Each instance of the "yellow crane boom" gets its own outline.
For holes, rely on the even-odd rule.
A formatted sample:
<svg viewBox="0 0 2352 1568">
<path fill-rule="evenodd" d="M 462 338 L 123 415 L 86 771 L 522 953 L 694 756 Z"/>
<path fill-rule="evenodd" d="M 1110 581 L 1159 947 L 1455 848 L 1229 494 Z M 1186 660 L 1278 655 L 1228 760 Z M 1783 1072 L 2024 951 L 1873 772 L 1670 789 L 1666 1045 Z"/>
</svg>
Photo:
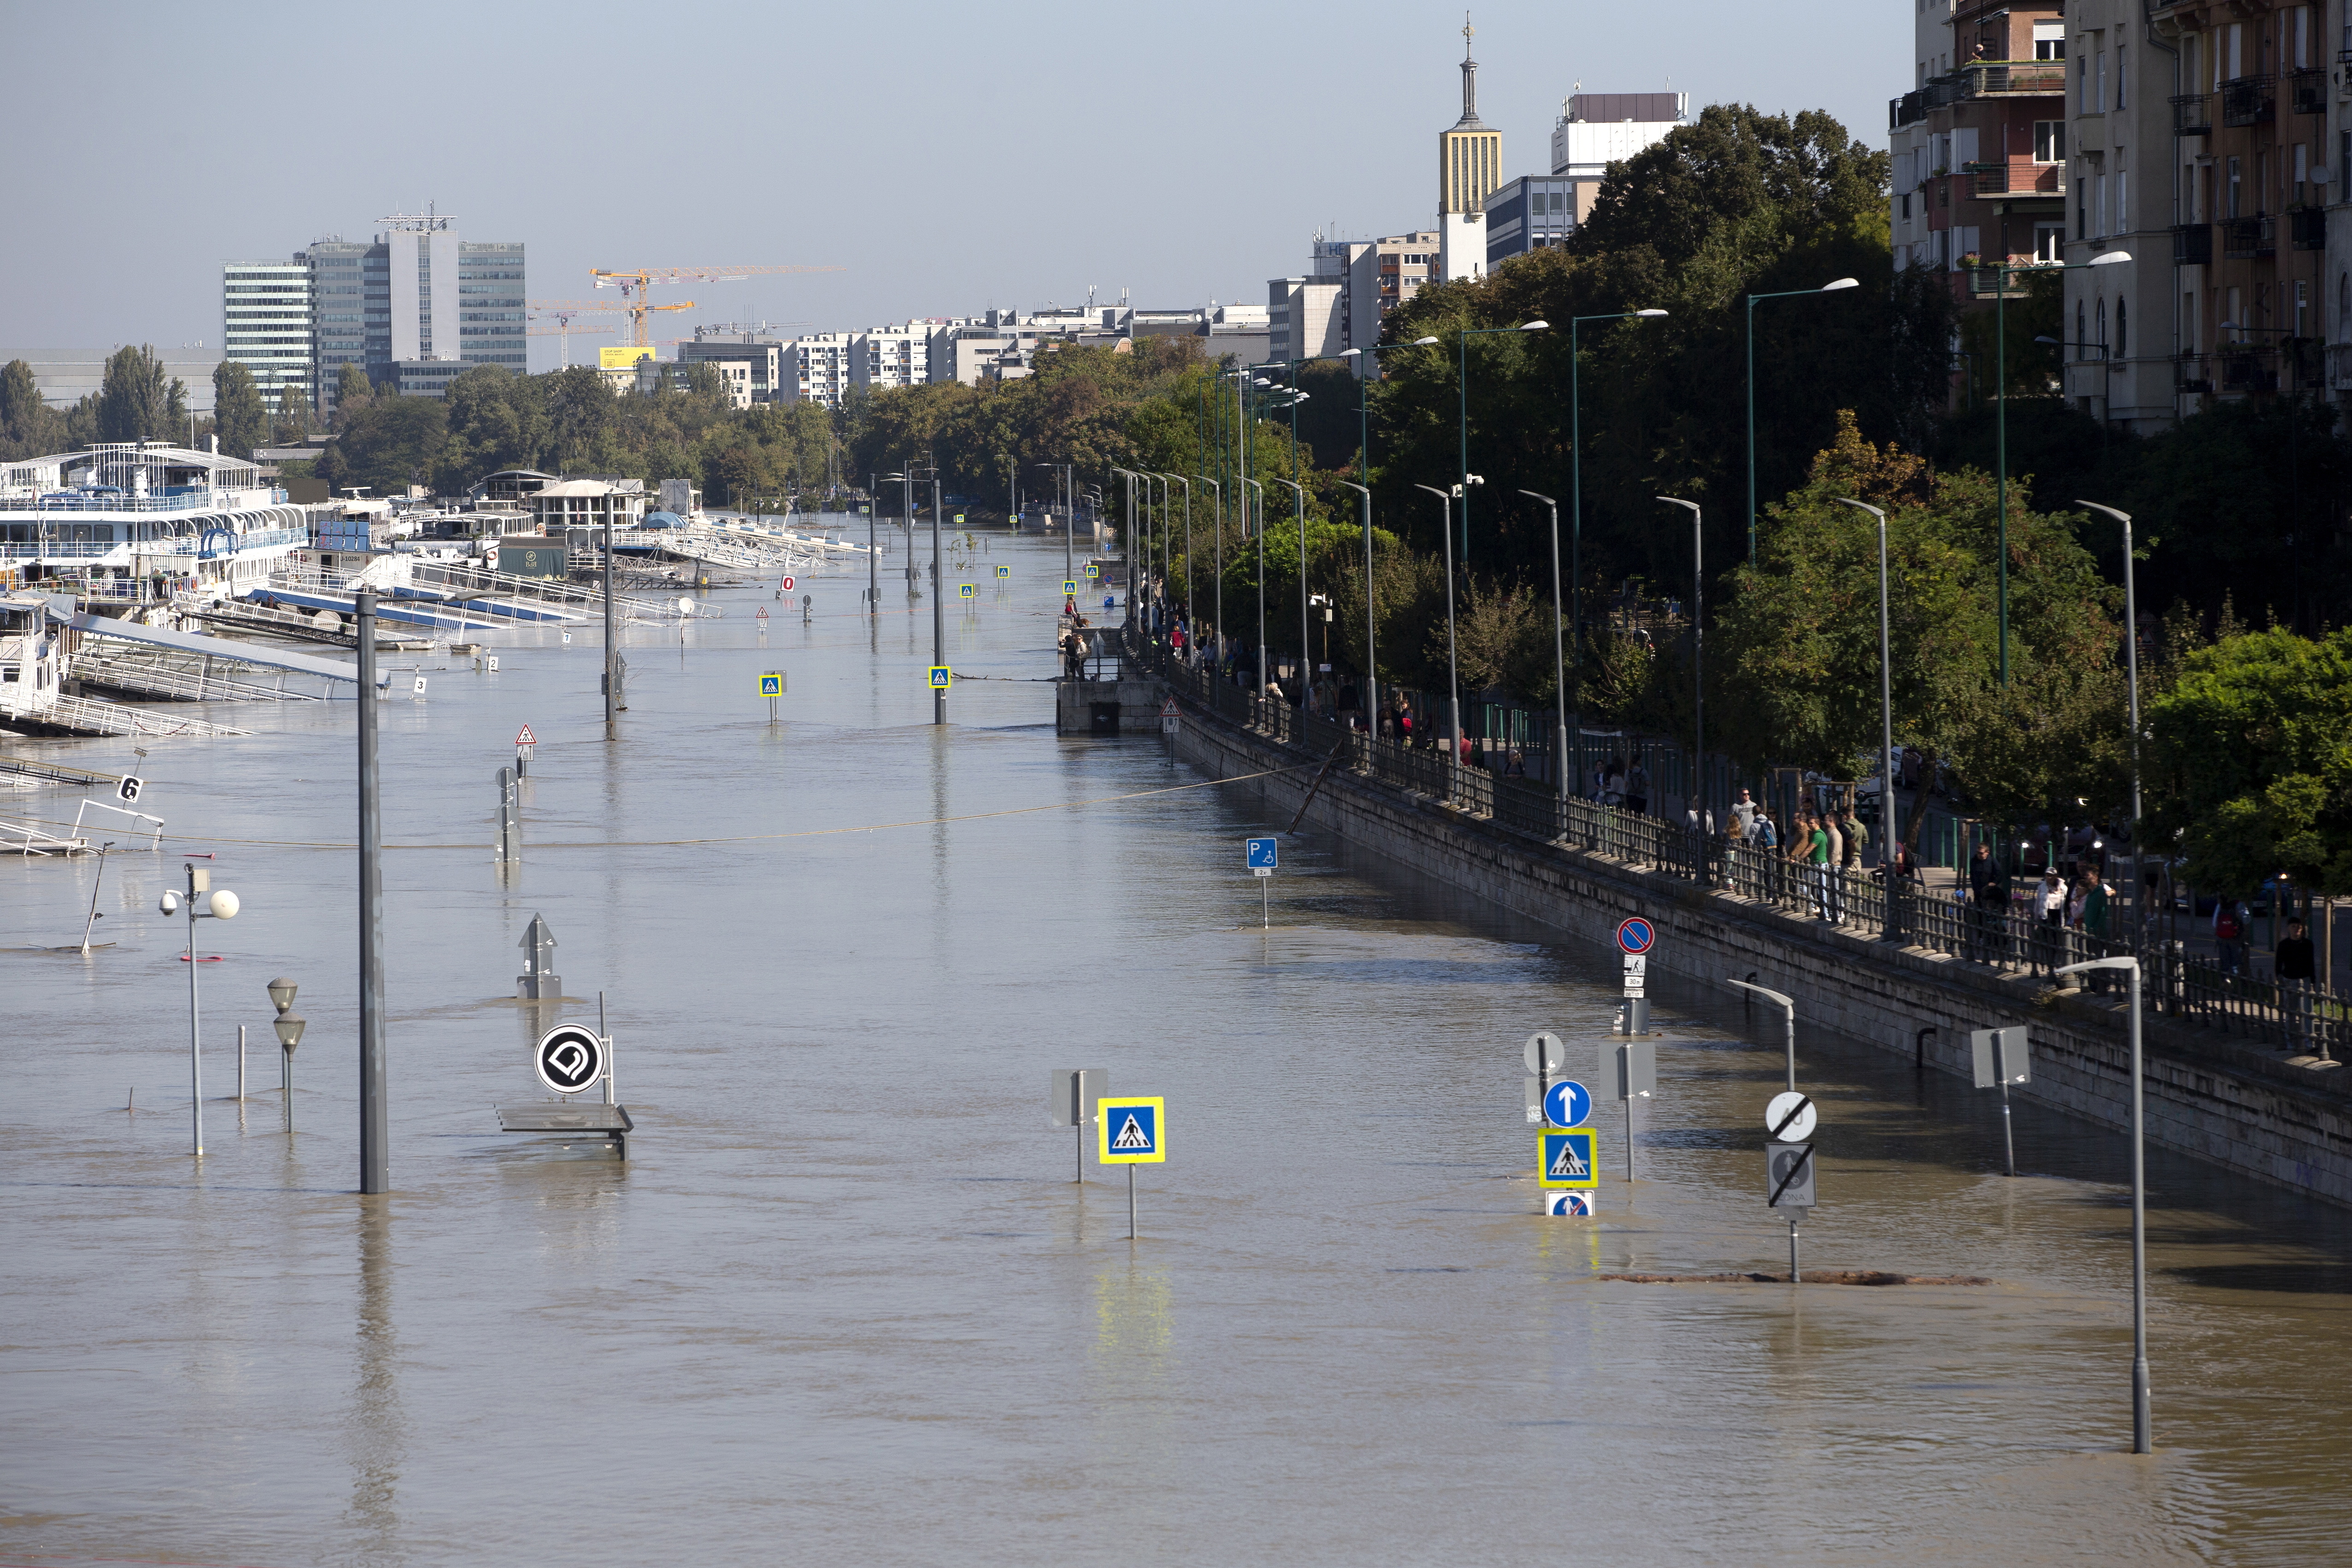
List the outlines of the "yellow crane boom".
<svg viewBox="0 0 2352 1568">
<path fill-rule="evenodd" d="M 633 346 L 651 347 L 646 322 L 647 312 L 657 310 L 670 311 L 692 308 L 694 301 L 654 306 L 646 298 L 651 287 L 674 286 L 694 281 L 720 282 L 763 275 L 789 275 L 845 270 L 838 265 L 796 266 L 719 266 L 646 268 L 628 270 L 592 268 L 596 289 L 619 288 L 633 325 Z"/>
</svg>

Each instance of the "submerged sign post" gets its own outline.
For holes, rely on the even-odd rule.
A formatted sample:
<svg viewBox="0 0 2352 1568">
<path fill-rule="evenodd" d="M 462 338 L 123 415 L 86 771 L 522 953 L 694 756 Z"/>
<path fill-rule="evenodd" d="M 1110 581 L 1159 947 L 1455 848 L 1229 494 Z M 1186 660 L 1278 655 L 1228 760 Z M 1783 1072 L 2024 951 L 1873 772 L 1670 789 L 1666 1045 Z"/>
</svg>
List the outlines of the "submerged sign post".
<svg viewBox="0 0 2352 1568">
<path fill-rule="evenodd" d="M 1999 1087 L 2001 1094 L 2006 1175 L 2014 1177 L 2014 1151 L 2009 1089 L 2011 1085 L 2030 1082 L 2030 1050 L 2027 1030 L 2019 1025 L 2006 1027 L 1971 1031 L 1970 1037 L 1974 1084 L 1978 1089 Z"/>
<path fill-rule="evenodd" d="M 1131 1241 L 1136 1238 L 1136 1206 L 1133 1166 L 1139 1164 L 1165 1163 L 1166 1115 L 1164 1099 L 1158 1097 L 1104 1097 L 1099 1100 L 1097 1121 L 1099 1131 L 1098 1163 L 1128 1166 Z"/>
<path fill-rule="evenodd" d="M 1615 942 L 1621 951 L 1623 980 L 1623 999 L 1620 1013 L 1619 1033 L 1635 1036 L 1648 1034 L 1648 1004 L 1646 994 L 1646 960 L 1655 942 L 1655 930 L 1650 920 L 1637 915 L 1622 920 L 1615 931 Z"/>
<path fill-rule="evenodd" d="M 1270 929 L 1270 880 L 1278 865 L 1278 842 L 1274 837 L 1248 838 L 1245 842 L 1245 864 L 1262 882 L 1262 929 Z"/>
<path fill-rule="evenodd" d="M 1801 1282 L 1799 1254 L 1799 1213 L 1816 1207 L 1812 1148 L 1809 1141 L 1817 1122 L 1817 1112 L 1810 1097 L 1790 1089 L 1775 1096 L 1768 1107 L 1765 1119 L 1768 1132 L 1767 1164 L 1768 1206 L 1788 1211 L 1790 1254 L 1790 1283 Z"/>
<path fill-rule="evenodd" d="M 1076 1133 L 1076 1174 L 1073 1182 L 1083 1183 L 1084 1130 L 1096 1121 L 1099 1102 L 1107 1090 L 1108 1076 L 1104 1069 L 1053 1069 L 1049 1082 L 1049 1123 L 1055 1130 L 1070 1129 Z"/>
<path fill-rule="evenodd" d="M 759 679 L 761 695 L 768 699 L 771 713 L 771 725 L 778 721 L 778 700 L 787 688 L 783 672 L 763 672 Z"/>
</svg>

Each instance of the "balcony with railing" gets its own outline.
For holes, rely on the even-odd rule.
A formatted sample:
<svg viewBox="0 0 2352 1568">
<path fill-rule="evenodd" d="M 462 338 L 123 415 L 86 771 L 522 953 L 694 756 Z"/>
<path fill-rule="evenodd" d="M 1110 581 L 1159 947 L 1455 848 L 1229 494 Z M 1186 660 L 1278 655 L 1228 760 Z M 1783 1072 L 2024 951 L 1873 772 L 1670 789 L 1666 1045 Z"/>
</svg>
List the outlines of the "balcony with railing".
<svg viewBox="0 0 2352 1568">
<path fill-rule="evenodd" d="M 2211 368 L 2207 356 L 2192 353 L 2175 356 L 2175 387 L 2178 394 L 2210 394 L 2216 389 Z"/>
<path fill-rule="evenodd" d="M 2278 390 L 2279 372 L 2274 350 L 2263 344 L 2225 344 L 2218 357 L 2221 390 L 2233 393 L 2270 393 Z"/>
<path fill-rule="evenodd" d="M 2305 208 L 2290 213 L 2290 241 L 2292 248 L 2301 251 L 2321 251 L 2326 247 L 2326 213 L 2320 208 Z"/>
<path fill-rule="evenodd" d="M 2212 226 L 2206 224 L 2177 226 L 2172 231 L 2173 246 L 2173 261 L 2176 266 L 2203 266 L 2211 264 L 2213 257 L 2213 241 Z"/>
<path fill-rule="evenodd" d="M 2063 189 L 2063 163 L 2037 162 L 2031 156 L 2012 156 L 2002 163 L 1979 163 L 1964 165 L 1965 170 L 1975 177 L 1975 194 L 1979 196 L 2033 195 L 2062 195 Z"/>
<path fill-rule="evenodd" d="M 2231 259 L 2258 259 L 2274 257 L 2276 248 L 2276 225 L 2274 217 L 2262 216 L 2253 217 L 2225 219 L 2219 226 L 2222 232 L 2222 251 L 2225 258 Z"/>
<path fill-rule="evenodd" d="M 2208 94 L 2176 95 L 2170 99 L 2173 122 L 2173 133 L 2178 137 L 2209 135 L 2212 128 L 2211 97 Z"/>
<path fill-rule="evenodd" d="M 1971 297 L 1986 299 L 2002 296 L 2011 299 L 2024 298 L 2028 288 L 2027 280 L 2034 272 L 2059 268 L 2059 263 L 2012 260 L 2004 267 L 1990 263 L 1963 269 L 1968 280 L 1968 291 Z"/>
<path fill-rule="evenodd" d="M 2276 79 L 2269 74 L 2236 78 L 2221 84 L 2223 124 L 2229 127 L 2244 127 L 2269 122 L 2275 115 Z"/>
<path fill-rule="evenodd" d="M 2067 82 L 2066 65 L 2064 61 L 1978 61 L 1960 67 L 1947 78 L 1955 84 L 1957 99 L 2015 96 L 2063 96 Z"/>
<path fill-rule="evenodd" d="M 2326 112 L 2327 71 L 2320 68 L 2305 68 L 2293 70 L 2289 76 L 2289 91 L 2291 112 L 2296 115 L 2321 115 Z"/>
</svg>

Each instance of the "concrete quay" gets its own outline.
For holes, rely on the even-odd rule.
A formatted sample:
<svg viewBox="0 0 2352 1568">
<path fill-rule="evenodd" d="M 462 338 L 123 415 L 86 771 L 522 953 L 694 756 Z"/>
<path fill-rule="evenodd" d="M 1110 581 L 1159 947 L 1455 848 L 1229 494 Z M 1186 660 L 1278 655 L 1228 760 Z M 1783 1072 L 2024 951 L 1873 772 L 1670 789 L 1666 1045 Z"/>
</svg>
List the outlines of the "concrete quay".
<svg viewBox="0 0 2352 1568">
<path fill-rule="evenodd" d="M 1801 1034 L 1822 1029 L 1916 1059 L 1942 1072 L 1970 1077 L 1969 1030 L 2016 1024 L 2029 1029 L 2032 1080 L 2014 1093 L 2122 1131 L 2129 1126 L 2128 1022 L 2121 987 L 2104 994 L 2057 988 L 2040 976 L 2009 973 L 1935 951 L 1895 946 L 1591 852 L 1549 844 L 1341 767 L 1323 777 L 1304 820 L 1349 843 L 1571 935 L 1607 943 L 1622 918 L 1639 913 L 1656 922 L 1660 942 L 1651 973 L 1717 986 L 1725 977 L 1749 978 L 1796 999 Z M 2352 1068 L 2311 1069 L 2221 1031 L 2155 1014 L 2144 1016 L 2146 1120 L 2150 1141 L 2228 1171 L 2352 1208 Z M 1270 817 L 1287 821 L 1307 795 L 1316 769 L 1298 770 L 1307 755 L 1181 699 L 1174 754 L 1204 773 L 1221 779 L 1289 768 L 1256 781 Z"/>
</svg>

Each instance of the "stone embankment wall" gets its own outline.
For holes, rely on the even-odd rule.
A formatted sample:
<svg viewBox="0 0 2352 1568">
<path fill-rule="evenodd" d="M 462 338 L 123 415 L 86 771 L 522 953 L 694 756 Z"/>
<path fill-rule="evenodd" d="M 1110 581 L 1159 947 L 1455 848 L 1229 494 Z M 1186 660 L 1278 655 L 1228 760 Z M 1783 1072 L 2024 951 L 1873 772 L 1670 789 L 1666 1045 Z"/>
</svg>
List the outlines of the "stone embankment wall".
<svg viewBox="0 0 2352 1568">
<path fill-rule="evenodd" d="M 1622 917 L 1639 912 L 1659 927 L 1662 970 L 1699 979 L 1748 978 L 1796 999 L 1801 1034 L 1819 1027 L 1909 1056 L 1961 1077 L 1970 1076 L 1969 1030 L 2021 1023 L 2030 1030 L 2032 1082 L 2013 1092 L 2119 1131 L 2129 1128 L 2128 1038 L 2121 988 L 2107 995 L 2053 989 L 2049 982 L 1848 932 L 1599 856 L 1543 844 L 1338 768 L 1317 789 L 1305 821 L 1351 843 L 1565 932 L 1607 943 Z M 2144 1019 L 2147 1126 L 2151 1142 L 2233 1172 L 2352 1207 L 2352 1068 L 2316 1070 L 2293 1066 L 2256 1045 L 2149 1013 Z M 1297 811 L 1317 772 L 1295 752 L 1185 703 L 1174 745 L 1178 757 L 1218 778 L 1293 768 L 1257 782 L 1271 816 L 1286 821 Z"/>
</svg>

